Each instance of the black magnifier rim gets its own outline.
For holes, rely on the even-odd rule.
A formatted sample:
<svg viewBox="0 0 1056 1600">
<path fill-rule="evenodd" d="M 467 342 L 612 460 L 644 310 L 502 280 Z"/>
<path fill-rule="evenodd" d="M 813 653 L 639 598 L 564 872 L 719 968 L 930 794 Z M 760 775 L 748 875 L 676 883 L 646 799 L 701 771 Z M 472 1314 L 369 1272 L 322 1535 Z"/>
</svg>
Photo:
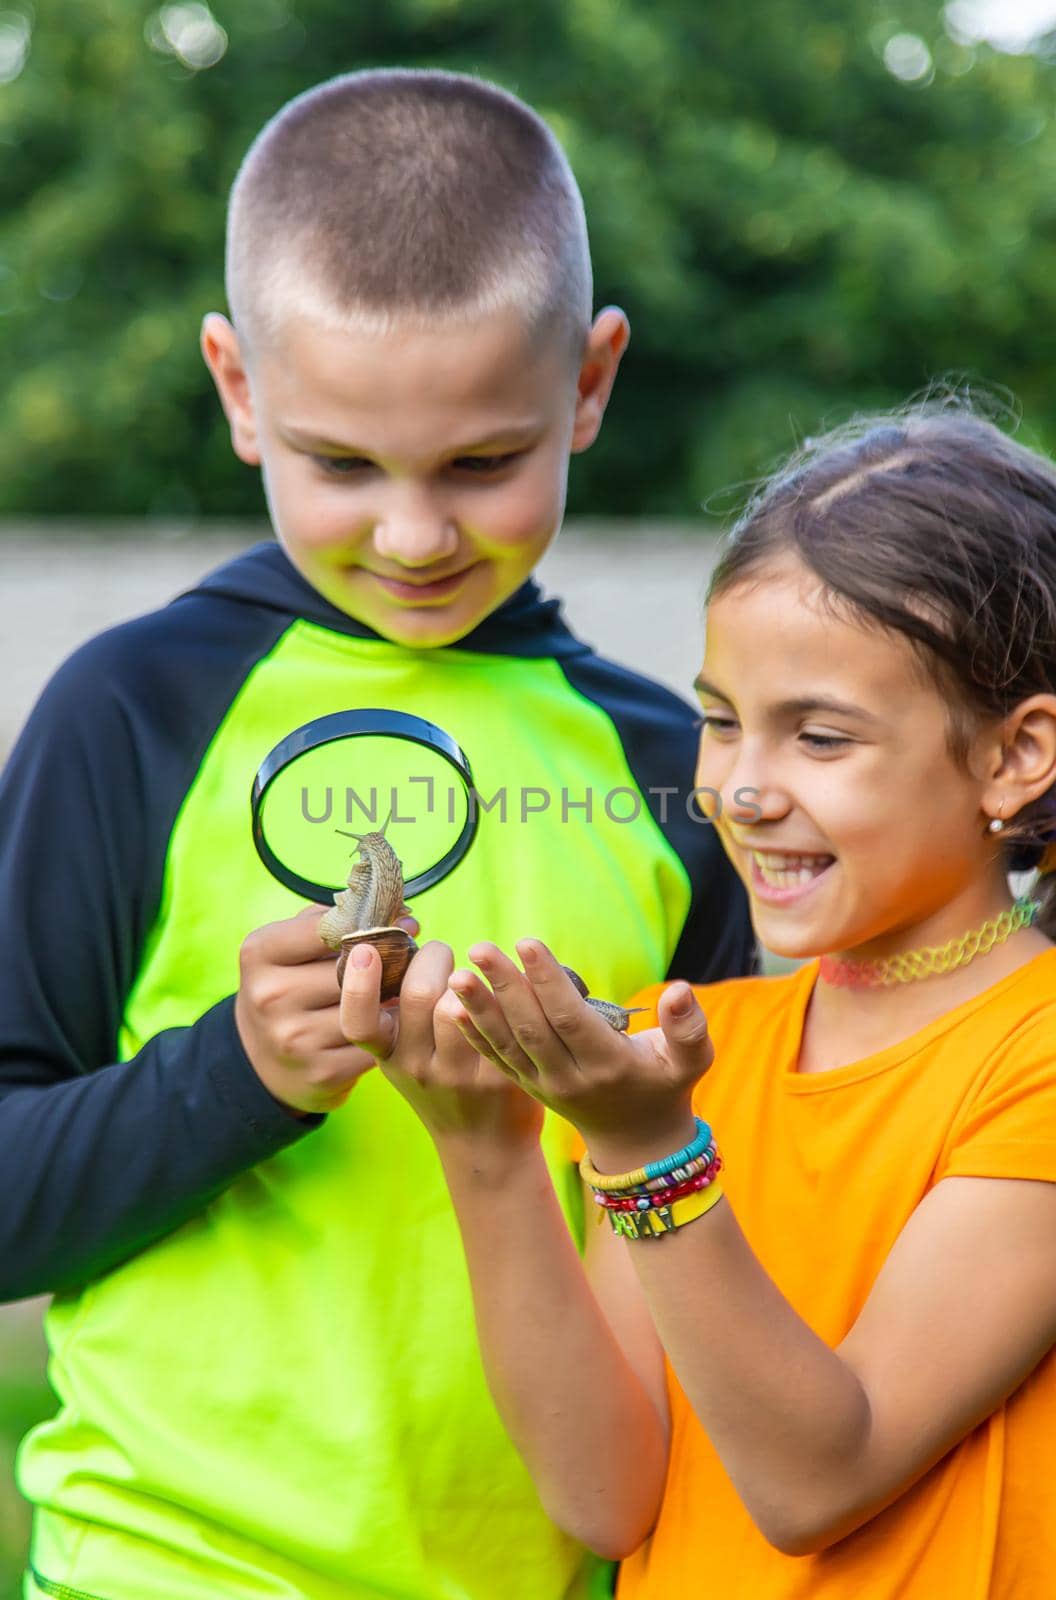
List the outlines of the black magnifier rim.
<svg viewBox="0 0 1056 1600">
<path fill-rule="evenodd" d="M 332 713 L 304 724 L 280 741 L 265 757 L 255 777 L 251 794 L 252 834 L 257 853 L 271 874 L 294 893 L 322 904 L 332 904 L 335 891 L 343 885 L 329 886 L 300 876 L 282 862 L 270 848 L 264 835 L 262 820 L 263 801 L 271 784 L 292 761 L 311 750 L 339 740 L 369 735 L 390 737 L 422 745 L 441 755 L 456 770 L 470 792 L 474 783 L 468 758 L 453 738 L 442 728 L 412 714 L 381 708 L 367 708 Z M 437 863 L 405 884 L 405 895 L 409 899 L 439 883 L 462 860 L 472 844 L 479 825 L 479 810 L 470 800 L 464 825 L 457 840 Z"/>
</svg>

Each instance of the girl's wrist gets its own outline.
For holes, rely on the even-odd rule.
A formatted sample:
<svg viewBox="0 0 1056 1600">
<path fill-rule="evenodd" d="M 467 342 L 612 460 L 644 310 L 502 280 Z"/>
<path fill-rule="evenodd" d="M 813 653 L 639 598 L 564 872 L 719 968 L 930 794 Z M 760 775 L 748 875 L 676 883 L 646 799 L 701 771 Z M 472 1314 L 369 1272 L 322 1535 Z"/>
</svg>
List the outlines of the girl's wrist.
<svg viewBox="0 0 1056 1600">
<path fill-rule="evenodd" d="M 621 1173 L 670 1156 L 691 1142 L 696 1132 L 696 1124 L 692 1110 L 688 1105 L 677 1115 L 654 1128 L 597 1132 L 581 1129 L 581 1134 L 594 1167 L 601 1173 Z"/>
<path fill-rule="evenodd" d="M 449 1179 L 496 1189 L 539 1163 L 545 1165 L 538 1134 L 498 1135 L 491 1131 L 459 1129 L 435 1134 L 434 1141 L 444 1172 Z"/>
</svg>

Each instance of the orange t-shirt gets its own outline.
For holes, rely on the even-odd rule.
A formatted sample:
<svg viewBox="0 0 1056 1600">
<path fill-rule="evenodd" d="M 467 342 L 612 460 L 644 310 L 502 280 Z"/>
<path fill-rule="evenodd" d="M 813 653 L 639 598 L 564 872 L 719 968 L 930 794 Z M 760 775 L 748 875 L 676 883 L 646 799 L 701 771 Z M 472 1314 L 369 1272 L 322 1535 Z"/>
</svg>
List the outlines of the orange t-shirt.
<svg viewBox="0 0 1056 1600">
<path fill-rule="evenodd" d="M 716 1047 L 715 1063 L 696 1093 L 696 1109 L 712 1124 L 725 1161 L 724 1188 L 744 1232 L 761 1262 L 796 1311 L 832 1347 L 851 1328 L 904 1224 L 927 1191 L 947 1175 L 1056 1180 L 1056 952 L 1053 948 L 905 1040 L 856 1063 L 802 1076 L 796 1070 L 804 1017 L 818 970 L 815 960 L 788 977 L 735 979 L 697 989 Z M 814 1555 L 790 1558 L 771 1547 L 752 1522 L 674 1377 L 670 1377 L 673 1430 L 671 1465 L 661 1514 L 651 1538 L 621 1569 L 618 1600 L 666 1600 L 693 1592 L 741 1600 L 1039 1600 L 1056 1595 L 1056 1352 L 1049 1354 L 1011 1397 L 892 1505 L 831 1548 Z M 652 1010 L 635 1024 L 653 1027 L 659 986 L 636 998 Z M 722 1321 L 722 1288 L 715 1284 L 715 1318 Z"/>
</svg>

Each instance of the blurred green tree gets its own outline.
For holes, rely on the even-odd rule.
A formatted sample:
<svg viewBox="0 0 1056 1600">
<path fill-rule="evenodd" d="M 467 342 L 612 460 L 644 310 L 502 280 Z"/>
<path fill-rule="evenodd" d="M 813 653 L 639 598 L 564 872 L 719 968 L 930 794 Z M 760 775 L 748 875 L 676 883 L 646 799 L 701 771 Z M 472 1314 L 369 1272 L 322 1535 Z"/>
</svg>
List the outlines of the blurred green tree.
<svg viewBox="0 0 1056 1600">
<path fill-rule="evenodd" d="M 785 0 L 781 6 L 704 6 L 694 0 L 414 0 L 352 8 L 332 0 L 195 0 L 156 6 L 125 0 L 0 0 L 0 98 L 0 513 L 227 515 L 262 511 L 258 477 L 235 461 L 196 346 L 201 315 L 221 305 L 225 193 L 252 135 L 288 97 L 338 71 L 383 64 L 434 65 L 488 75 L 536 104 L 566 144 L 584 191 L 593 238 L 598 302 L 619 301 L 632 317 L 632 346 L 601 441 L 573 470 L 572 510 L 691 515 L 703 501 L 723 510 L 722 487 L 754 476 L 798 437 L 861 407 L 894 403 L 938 374 L 969 371 L 1020 396 L 1033 442 L 1056 442 L 1056 398 L 1048 384 L 1056 336 L 1049 254 L 1056 229 L 1056 132 L 1050 114 L 1055 68 L 1043 54 L 1013 56 L 955 43 L 934 0 Z"/>
</svg>

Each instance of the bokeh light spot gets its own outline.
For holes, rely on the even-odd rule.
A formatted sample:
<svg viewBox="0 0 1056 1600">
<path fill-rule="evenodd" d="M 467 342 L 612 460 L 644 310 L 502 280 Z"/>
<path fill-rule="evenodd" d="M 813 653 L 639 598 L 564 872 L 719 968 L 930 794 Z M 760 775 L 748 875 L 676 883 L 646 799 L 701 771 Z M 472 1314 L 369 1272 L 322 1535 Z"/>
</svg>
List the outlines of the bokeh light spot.
<svg viewBox="0 0 1056 1600">
<path fill-rule="evenodd" d="M 0 84 L 12 82 L 19 76 L 28 58 L 32 31 L 28 17 L 17 11 L 0 11 Z"/>
<path fill-rule="evenodd" d="M 925 41 L 917 35 L 908 33 L 897 33 L 888 40 L 883 50 L 883 62 L 888 71 L 903 83 L 918 83 L 930 79 L 934 74 L 933 59 Z"/>
<path fill-rule="evenodd" d="M 150 48 L 158 53 L 173 56 L 193 72 L 215 66 L 227 52 L 228 36 L 206 5 L 194 0 L 183 3 L 165 5 L 149 17 L 143 32 Z"/>
</svg>

